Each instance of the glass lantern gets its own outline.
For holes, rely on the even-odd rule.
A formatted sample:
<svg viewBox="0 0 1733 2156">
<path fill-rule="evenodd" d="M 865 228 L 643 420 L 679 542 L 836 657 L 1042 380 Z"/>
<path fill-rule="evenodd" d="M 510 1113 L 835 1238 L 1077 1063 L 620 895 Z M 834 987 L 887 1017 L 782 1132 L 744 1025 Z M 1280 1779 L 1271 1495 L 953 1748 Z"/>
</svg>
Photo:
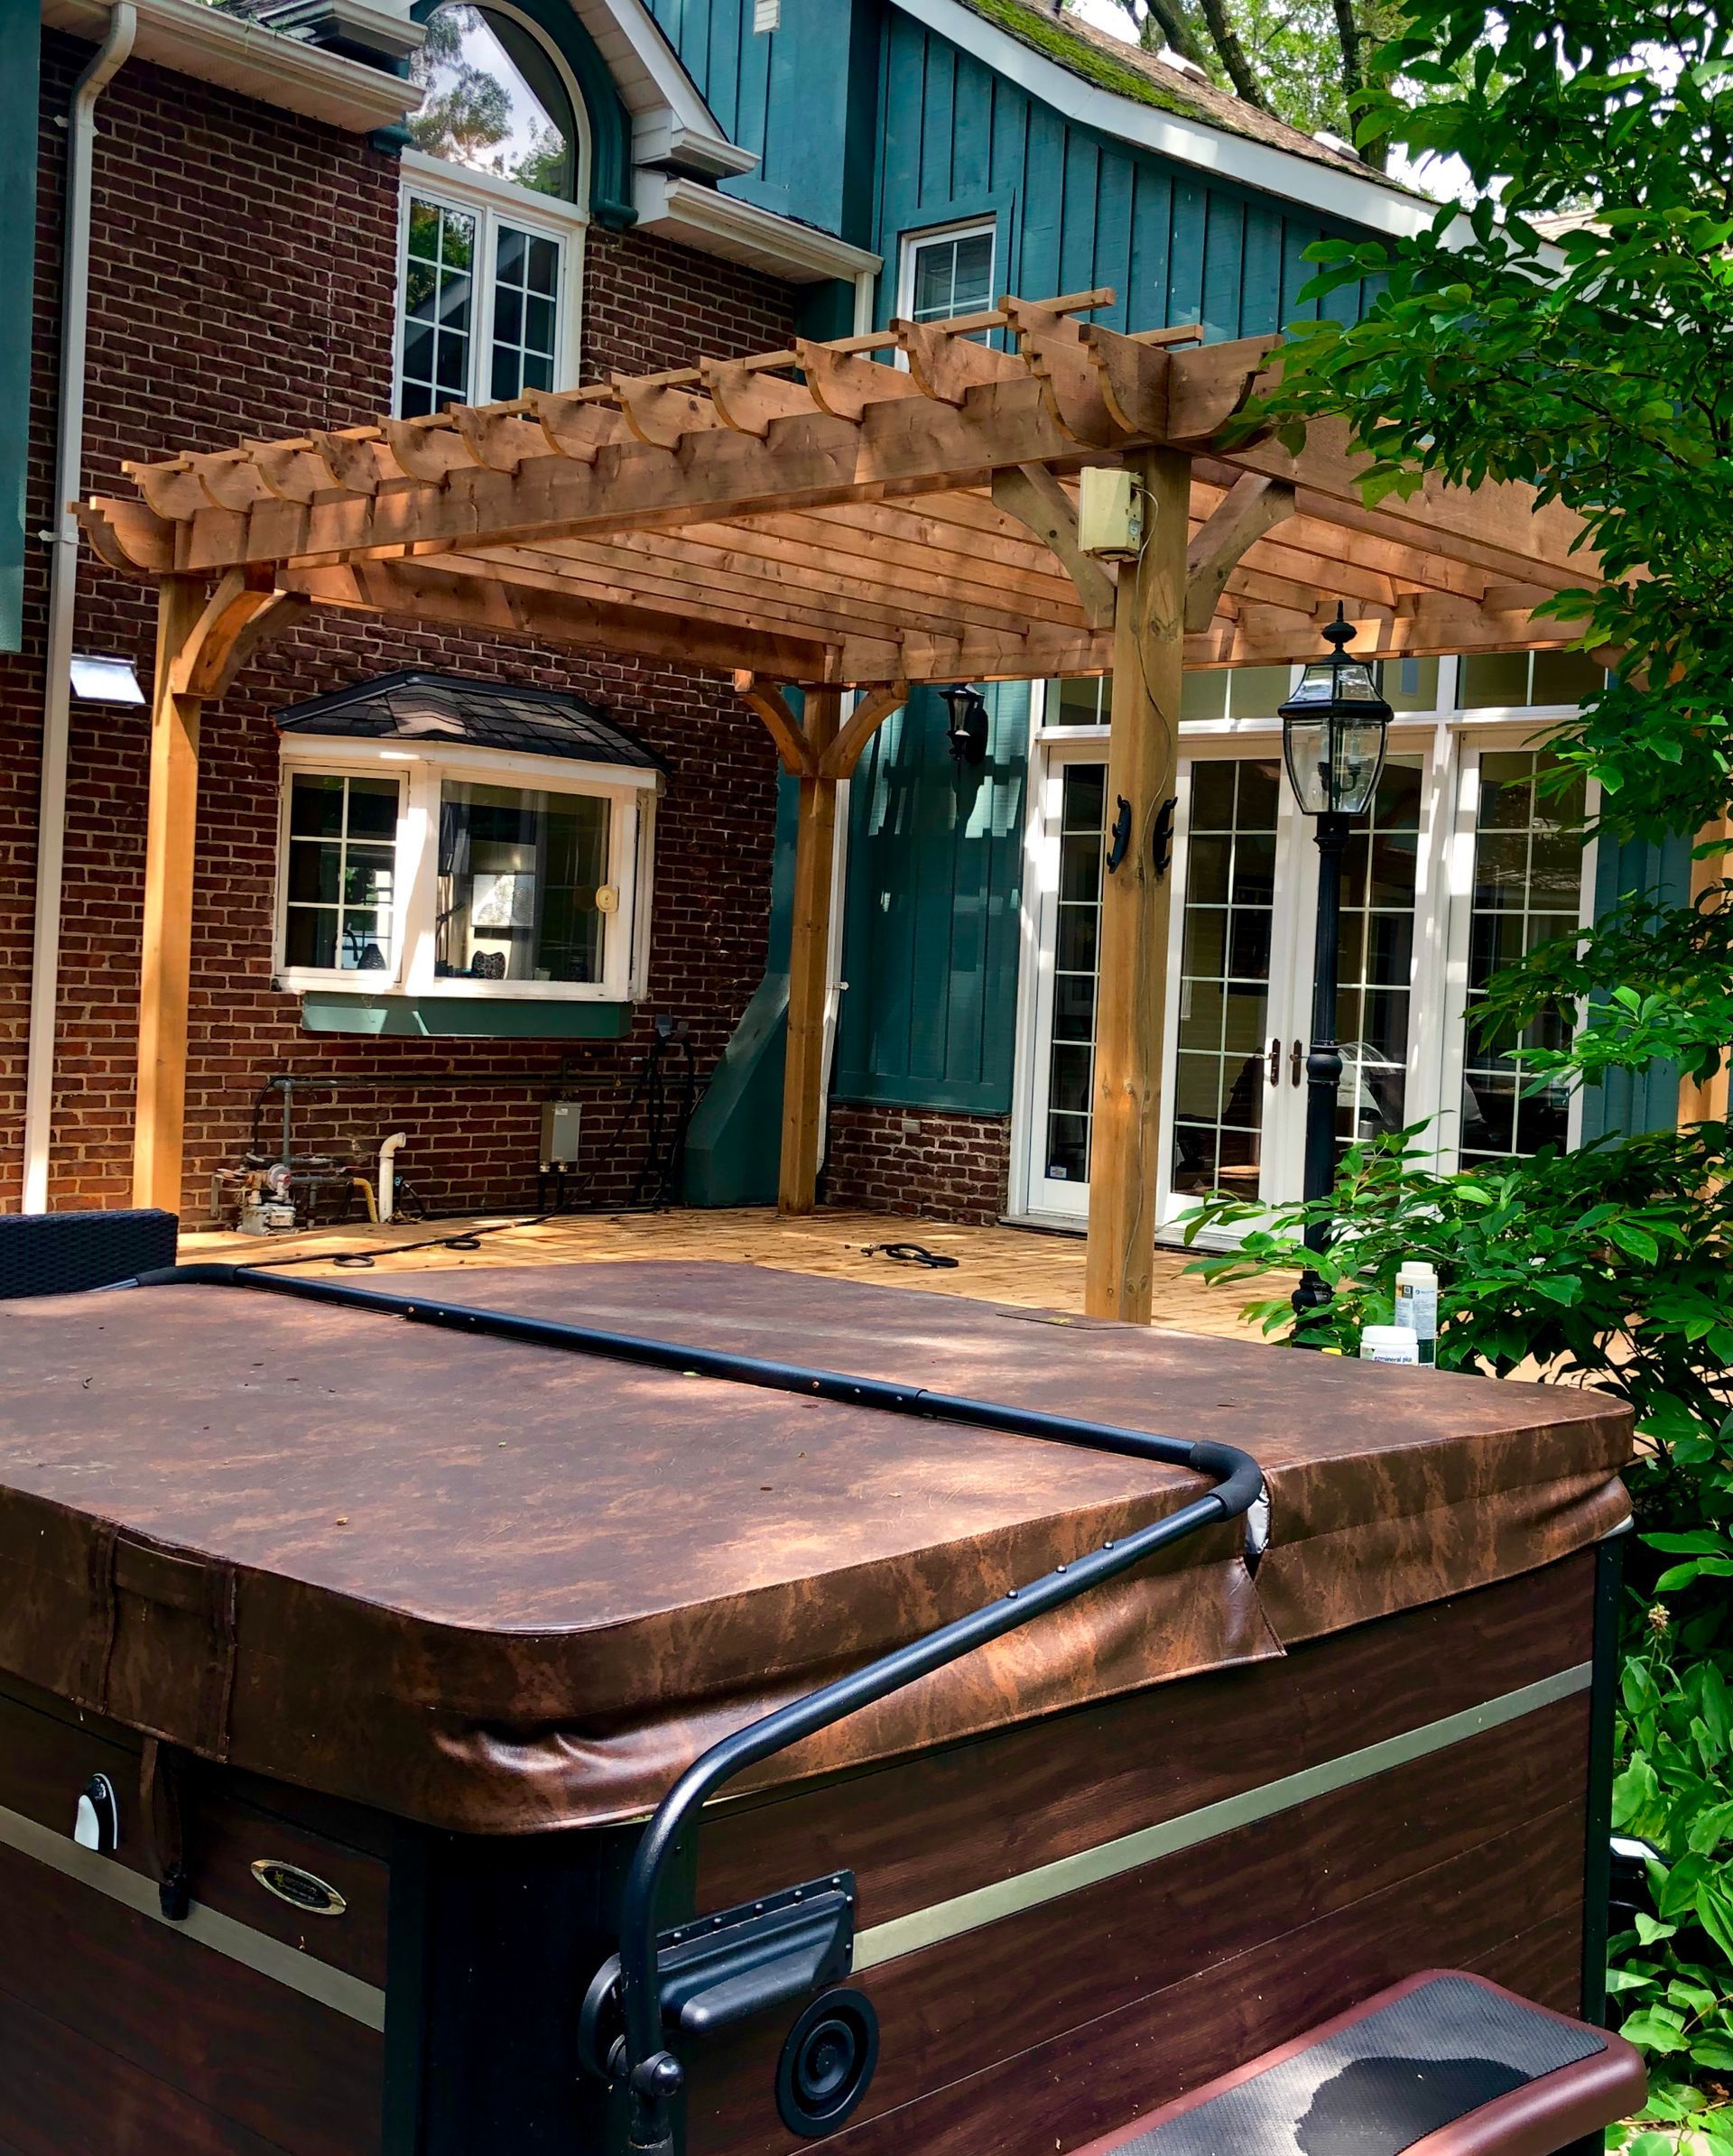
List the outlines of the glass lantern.
<svg viewBox="0 0 1733 2156">
<path fill-rule="evenodd" d="M 1381 695 L 1370 662 L 1348 656 L 1345 648 L 1356 634 L 1339 606 L 1337 620 L 1323 631 L 1332 649 L 1329 656 L 1308 662 L 1295 692 L 1278 708 L 1284 726 L 1284 753 L 1290 781 L 1302 810 L 1311 816 L 1363 814 L 1370 804 L 1382 769 L 1392 708 Z"/>
</svg>

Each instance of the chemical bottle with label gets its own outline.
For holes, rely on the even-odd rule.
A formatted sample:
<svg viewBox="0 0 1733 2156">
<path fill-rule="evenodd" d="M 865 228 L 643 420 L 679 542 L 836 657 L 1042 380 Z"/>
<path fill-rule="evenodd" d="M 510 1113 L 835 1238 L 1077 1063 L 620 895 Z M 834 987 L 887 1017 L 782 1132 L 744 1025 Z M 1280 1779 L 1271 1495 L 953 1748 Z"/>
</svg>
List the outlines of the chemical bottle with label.
<svg viewBox="0 0 1733 2156">
<path fill-rule="evenodd" d="M 1438 1326 L 1438 1281 L 1435 1267 L 1428 1261 L 1404 1260 L 1395 1277 L 1395 1325 L 1413 1334 L 1417 1346 L 1417 1360 L 1423 1365 L 1435 1365 Z"/>
<path fill-rule="evenodd" d="M 1368 1325 L 1362 1328 L 1358 1359 L 1381 1363 L 1415 1365 L 1419 1359 L 1415 1337 L 1407 1328 L 1398 1326 Z"/>
</svg>

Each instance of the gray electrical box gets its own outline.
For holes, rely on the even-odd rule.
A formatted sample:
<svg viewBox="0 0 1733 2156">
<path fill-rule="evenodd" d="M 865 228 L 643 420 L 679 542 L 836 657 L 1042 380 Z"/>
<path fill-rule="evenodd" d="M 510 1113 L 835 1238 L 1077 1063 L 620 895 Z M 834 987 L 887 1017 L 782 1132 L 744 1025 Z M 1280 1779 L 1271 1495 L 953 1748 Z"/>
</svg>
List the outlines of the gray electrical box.
<svg viewBox="0 0 1733 2156">
<path fill-rule="evenodd" d="M 579 1155 L 581 1106 L 578 1100 L 559 1099 L 544 1102 L 542 1113 L 541 1166 L 543 1171 L 577 1165 Z"/>
</svg>

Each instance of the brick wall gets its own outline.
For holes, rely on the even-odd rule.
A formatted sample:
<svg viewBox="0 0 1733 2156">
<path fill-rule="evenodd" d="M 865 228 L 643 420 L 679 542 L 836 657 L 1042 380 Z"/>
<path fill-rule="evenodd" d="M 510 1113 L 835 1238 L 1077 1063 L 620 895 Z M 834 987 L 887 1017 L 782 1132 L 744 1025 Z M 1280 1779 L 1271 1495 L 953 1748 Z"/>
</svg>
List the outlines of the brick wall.
<svg viewBox="0 0 1733 2156">
<path fill-rule="evenodd" d="M 1009 1154 L 1008 1119 L 861 1104 L 833 1103 L 829 1113 L 822 1191 L 829 1204 L 980 1225 L 996 1221 L 1006 1209 Z"/>
<path fill-rule="evenodd" d="M 296 1147 L 372 1149 L 388 1130 L 409 1130 L 402 1171 L 439 1207 L 523 1206 L 532 1197 L 541 1101 L 561 1071 L 583 1081 L 592 1195 L 625 1196 L 643 1132 L 641 1115 L 607 1147 L 658 1013 L 686 1021 L 700 1071 L 715 1059 L 764 969 L 775 772 L 768 743 L 721 678 L 656 662 L 616 661 L 504 639 L 316 616 L 264 652 L 205 719 L 195 916 L 185 1211 L 201 1216 L 209 1171 L 246 1146 L 262 1082 L 282 1069 L 366 1079 L 369 1086 L 296 1106 Z M 273 708 L 407 665 L 519 680 L 597 697 L 670 768 L 660 817 L 651 981 L 632 1039 L 621 1044 L 378 1041 L 302 1033 L 296 1002 L 270 987 L 278 764 Z M 311 424 L 334 428 L 368 419 L 389 405 L 399 168 L 356 137 L 139 63 L 125 69 L 103 100 L 97 171 L 86 489 L 122 488 L 119 461 Z M 132 708 L 73 705 L 52 1204 L 122 1205 L 128 1199 L 147 774 L 147 715 Z M 792 292 L 774 281 L 650 238 L 591 230 L 587 249 L 584 370 L 644 369 L 783 343 L 792 330 Z M 18 1203 L 47 574 L 32 564 L 23 656 L 0 659 L 0 1207 Z M 45 51 L 32 525 L 47 518 L 56 344 L 63 130 L 53 124 L 88 48 L 51 36 Z M 85 554 L 80 580 L 78 648 L 130 655 L 150 680 L 154 597 Z M 409 1086 L 409 1078 L 504 1072 L 521 1081 L 496 1087 Z"/>
</svg>

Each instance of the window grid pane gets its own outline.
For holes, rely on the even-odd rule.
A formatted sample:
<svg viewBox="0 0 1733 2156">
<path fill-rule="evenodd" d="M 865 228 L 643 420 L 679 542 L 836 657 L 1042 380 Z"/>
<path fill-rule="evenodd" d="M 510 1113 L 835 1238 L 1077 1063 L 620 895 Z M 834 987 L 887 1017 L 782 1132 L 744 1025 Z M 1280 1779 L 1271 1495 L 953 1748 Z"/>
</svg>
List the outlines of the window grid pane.
<svg viewBox="0 0 1733 2156">
<path fill-rule="evenodd" d="M 474 215 L 413 196 L 410 201 L 399 409 L 403 417 L 421 416 L 469 397 L 470 354 L 474 326 L 477 219 Z"/>
<path fill-rule="evenodd" d="M 1344 856 L 1337 1032 L 1344 1065 L 1336 1113 L 1336 1148 L 1339 1160 L 1351 1143 L 1402 1129 L 1405 1115 L 1423 770 L 1419 758 L 1394 757 L 1386 762 L 1368 818 L 1353 828 Z"/>
<path fill-rule="evenodd" d="M 392 964 L 398 781 L 296 773 L 292 778 L 283 959 L 290 968 L 350 971 L 389 971 Z"/>
<path fill-rule="evenodd" d="M 949 235 L 918 243 L 913 249 L 911 318 L 917 322 L 929 322 L 986 310 L 992 307 L 994 236 L 990 230 L 963 235 Z"/>
<path fill-rule="evenodd" d="M 493 398 L 503 401 L 522 395 L 527 390 L 553 388 L 560 246 L 554 240 L 501 224 L 496 232 L 491 378 Z"/>
<path fill-rule="evenodd" d="M 1059 883 L 1044 1165 L 1048 1179 L 1084 1184 L 1089 1180 L 1093 1081 L 1093 1047 L 1098 983 L 1106 773 L 1105 764 L 1079 763 L 1065 765 L 1061 781 Z"/>
<path fill-rule="evenodd" d="M 1201 761 L 1193 765 L 1183 930 L 1173 1117 L 1173 1189 L 1191 1195 L 1224 1188 L 1242 1197 L 1256 1197 L 1261 1170 L 1280 765 L 1273 760 Z"/>
<path fill-rule="evenodd" d="M 1547 1143 L 1562 1148 L 1568 1143 L 1569 1092 L 1564 1085 L 1552 1082 L 1534 1094 L 1515 1051 L 1521 1048 L 1564 1046 L 1572 1031 L 1572 1013 L 1554 1004 L 1516 1036 L 1486 1034 L 1471 1022 L 1492 975 L 1537 945 L 1578 925 L 1584 856 L 1578 835 L 1585 815 L 1585 792 L 1580 778 L 1562 795 L 1542 790 L 1536 781 L 1558 763 L 1547 751 L 1488 752 L 1481 757 L 1470 926 L 1460 1158 L 1463 1163 L 1527 1157 Z"/>
</svg>

